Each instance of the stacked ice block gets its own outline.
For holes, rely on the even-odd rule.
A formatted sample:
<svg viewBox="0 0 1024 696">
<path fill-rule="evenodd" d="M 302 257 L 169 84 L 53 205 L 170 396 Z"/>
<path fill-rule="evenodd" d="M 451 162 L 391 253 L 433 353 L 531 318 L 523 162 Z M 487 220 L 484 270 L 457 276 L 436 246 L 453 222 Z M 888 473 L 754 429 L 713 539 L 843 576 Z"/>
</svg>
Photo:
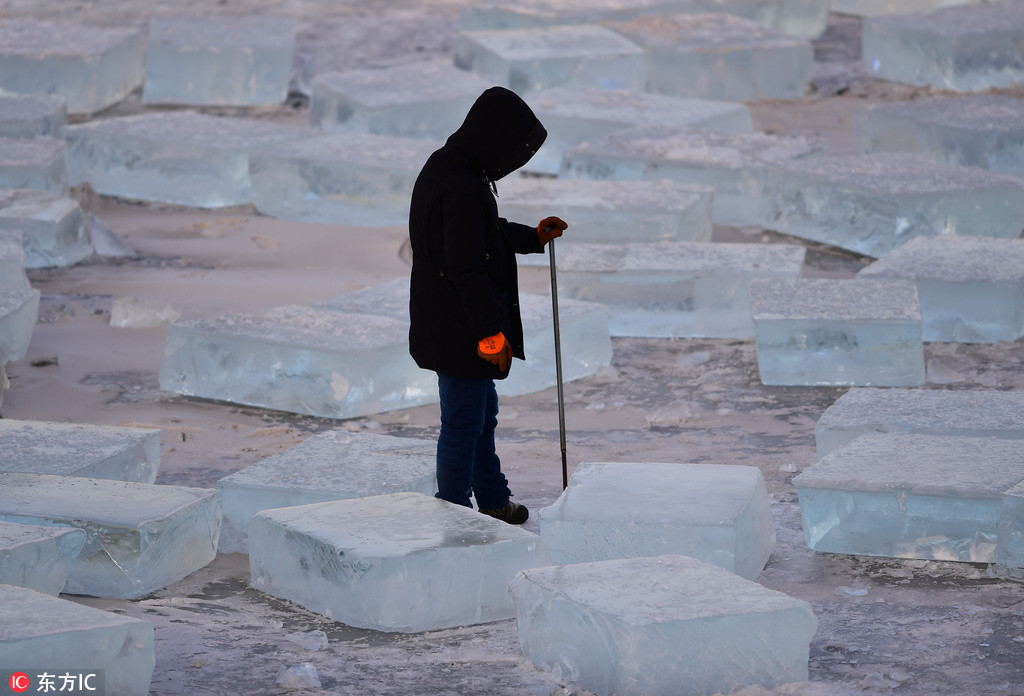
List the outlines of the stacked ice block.
<svg viewBox="0 0 1024 696">
<path fill-rule="evenodd" d="M 62 97 L 42 95 L 0 95 L 0 137 L 14 138 L 54 137 L 60 135 L 60 129 L 67 123 L 67 113 L 66 102 Z"/>
<path fill-rule="evenodd" d="M 18 138 L 0 137 L 0 187 L 12 189 L 31 189 L 47 191 L 56 195 L 67 195 L 68 187 L 64 154 L 66 147 L 65 141 L 52 138 Z"/>
<path fill-rule="evenodd" d="M 354 626 L 389 632 L 419 632 L 512 618 L 515 612 L 506 587 L 519 570 L 548 564 L 548 554 L 538 535 L 467 508 L 419 493 L 397 493 L 268 510 L 255 514 L 249 528 L 251 586 L 275 596 L 288 599 L 328 618 Z"/>
<path fill-rule="evenodd" d="M 20 230 L 23 235 L 26 268 L 36 268 L 71 265 L 90 255 L 93 249 L 85 215 L 75 200 L 43 191 L 24 189 L 0 189 L 0 230 Z"/>
<path fill-rule="evenodd" d="M 606 561 L 531 569 L 518 574 L 510 587 L 515 603 L 520 643 L 524 654 L 535 666 L 594 693 L 637 696 L 641 694 L 703 696 L 731 693 L 750 684 L 768 688 L 808 678 L 809 645 L 818 624 L 808 603 L 768 589 L 715 566 L 684 556 L 665 556 Z"/>
<path fill-rule="evenodd" d="M 0 229 L 0 287 L 14 289 L 26 289 L 30 286 L 25 270 L 26 255 L 24 250 L 23 233 L 19 230 L 8 230 Z"/>
<path fill-rule="evenodd" d="M 86 539 L 86 532 L 80 529 L 0 522 L 0 585 L 16 585 L 52 595 L 60 593 L 64 587 L 71 568 L 76 561 Z"/>
</svg>

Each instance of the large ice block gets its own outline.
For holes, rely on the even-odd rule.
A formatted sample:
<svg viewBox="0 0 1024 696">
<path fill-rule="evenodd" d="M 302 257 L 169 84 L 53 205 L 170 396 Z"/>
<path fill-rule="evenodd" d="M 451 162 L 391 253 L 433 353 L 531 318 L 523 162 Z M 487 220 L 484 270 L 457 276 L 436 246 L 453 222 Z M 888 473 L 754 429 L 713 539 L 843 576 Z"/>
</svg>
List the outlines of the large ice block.
<svg viewBox="0 0 1024 696">
<path fill-rule="evenodd" d="M 67 111 L 74 114 L 92 114 L 120 101 L 143 83 L 146 42 L 144 32 L 136 28 L 100 27 L 79 24 L 45 22 L 26 19 L 0 19 L 0 92 L 11 94 L 54 95 L 65 99 Z"/>
<path fill-rule="evenodd" d="M 1024 336 L 1024 240 L 975 237 L 918 237 L 859 271 L 858 277 L 907 279 L 916 282 L 921 308 L 923 341 L 978 342 L 1015 341 Z"/>
<path fill-rule="evenodd" d="M 803 97 L 809 90 L 814 71 L 813 50 L 808 40 L 785 35 L 746 19 L 726 14 L 678 14 L 667 16 L 645 17 L 626 22 L 607 22 L 603 24 L 643 48 L 646 64 L 645 88 L 648 92 L 686 97 L 744 102 L 766 99 L 793 99 Z"/>
<path fill-rule="evenodd" d="M 67 147 L 63 140 L 42 137 L 32 138 L 20 138 L 0 137 L 0 187 L 12 189 L 33 189 L 47 191 L 56 195 L 67 195 L 68 187 L 64 153 Z"/>
<path fill-rule="evenodd" d="M 0 229 L 0 287 L 12 289 L 26 289 L 30 287 L 25 270 L 26 256 L 24 250 L 23 233 L 19 230 L 13 230 Z"/>
<path fill-rule="evenodd" d="M 600 696 L 706 696 L 732 693 L 742 686 L 757 684 L 767 688 L 807 679 L 810 642 L 818 624 L 809 604 L 745 579 L 716 566 L 686 556 L 666 555 L 530 569 L 517 575 L 509 588 L 515 603 L 520 643 L 524 654 L 536 667 L 554 673 L 562 683 L 573 683 Z"/>
<path fill-rule="evenodd" d="M 80 529 L 0 522 L 0 585 L 16 585 L 52 595 L 60 593 L 65 585 L 70 569 L 76 561 L 86 539 L 86 532 Z"/>
<path fill-rule="evenodd" d="M 996 562 L 1004 494 L 1024 482 L 1024 441 L 992 438 L 978 438 L 912 433 L 878 433 L 865 435 L 836 450 L 792 479 L 799 497 L 805 541 L 811 549 L 833 553 L 985 563 Z"/>
<path fill-rule="evenodd" d="M 155 481 L 160 462 L 160 441 L 161 433 L 160 429 L 4 419 L 0 419 L 0 448 L 5 452 L 0 461 L 0 471 L 62 475 L 150 483 Z"/>
<path fill-rule="evenodd" d="M 265 510 L 254 515 L 249 528 L 251 583 L 254 588 L 295 602 L 326 617 L 353 626 L 389 632 L 419 632 L 513 618 L 514 608 L 506 587 L 512 578 L 520 570 L 549 564 L 546 548 L 536 534 L 464 507 L 421 493 L 408 492 Z"/>
<path fill-rule="evenodd" d="M 817 455 L 819 459 L 864 434 L 875 432 L 906 432 L 973 437 L 989 437 L 1011 439 L 1024 439 L 1024 393 L 990 390 L 952 391 L 948 390 L 880 389 L 861 388 L 850 390 L 825 410 L 817 422 L 815 432 Z"/>
<path fill-rule="evenodd" d="M 688 555 L 753 580 L 759 576 L 775 545 L 775 532 L 763 475 L 756 467 L 707 464 L 580 462 L 565 489 L 553 505 L 540 510 L 540 533 L 555 563 L 574 563 L 673 554 Z"/>
<path fill-rule="evenodd" d="M 420 169 L 432 153 L 444 143 L 422 139 L 353 132 L 312 136 L 287 142 L 253 153 L 250 158 L 249 170 L 256 207 L 263 214 L 280 219 L 335 224 L 378 226 L 407 224 L 412 190 Z"/>
<path fill-rule="evenodd" d="M 33 687 L 38 687 L 41 669 L 46 667 L 56 694 L 64 681 L 54 674 L 95 674 L 87 683 L 103 695 L 144 696 L 149 693 L 151 679 L 155 664 L 154 629 L 152 623 L 118 613 L 105 611 L 24 588 L 0 584 L 0 665 L 31 668 L 22 670 L 33 679 Z M 84 687 L 79 693 L 89 693 Z"/>
<path fill-rule="evenodd" d="M 252 516 L 261 510 L 320 502 L 409 491 L 432 495 L 436 492 L 436 442 L 364 433 L 329 431 L 314 436 L 298 445 L 221 479 L 218 483 L 224 514 L 218 550 L 226 553 L 247 551 L 247 530 Z"/>
<path fill-rule="evenodd" d="M 527 171 L 556 174 L 559 170 L 563 153 L 583 143 L 602 138 L 618 131 L 640 126 L 662 126 L 677 129 L 699 128 L 725 133 L 748 133 L 753 130 L 751 111 L 746 105 L 733 102 L 686 98 L 673 96 L 589 88 L 555 87 L 527 95 L 527 100 L 548 132 L 548 137 L 534 156 L 523 168 Z"/>
<path fill-rule="evenodd" d="M 0 94 L 0 137 L 28 138 L 41 137 L 58 137 L 60 130 L 67 122 L 67 111 L 65 98 L 45 95 L 10 95 Z"/>
<path fill-rule="evenodd" d="M 1024 100 L 1000 95 L 984 94 L 936 97 L 905 102 L 870 105 L 853 113 L 853 123 L 859 147 L 862 152 L 905 151 L 951 164 L 975 166 L 1024 178 Z"/>
<path fill-rule="evenodd" d="M 560 175 L 566 178 L 626 180 L 635 179 L 669 179 L 677 182 L 714 187 L 713 220 L 721 224 L 739 226 L 765 226 L 776 218 L 775 199 L 770 189 L 769 171 L 780 164 L 823 154 L 822 148 L 802 137 L 778 136 L 761 133 L 726 134 L 704 130 L 687 131 L 669 127 L 640 127 L 617 132 L 606 137 L 584 143 L 564 152 Z"/>
<path fill-rule="evenodd" d="M 919 386 L 924 384 L 925 374 L 920 308 L 915 283 L 906 280 L 801 278 L 797 279 L 754 279 L 748 284 L 751 313 L 755 327 L 757 360 L 762 383 L 769 385 L 813 386 Z"/>
<path fill-rule="evenodd" d="M 1024 566 L 1024 481 L 1018 484 L 1003 494 L 997 533 L 996 562 L 1005 566 L 1019 568 Z"/>
<path fill-rule="evenodd" d="M 864 20 L 862 32 L 862 56 L 869 74 L 890 81 L 962 92 L 981 91 L 998 87 L 1011 87 L 1024 83 L 1024 56 L 1019 47 L 1024 32 L 1024 4 L 1012 1 L 953 6 L 930 11 L 868 18 Z"/>
<path fill-rule="evenodd" d="M 84 529 L 88 536 L 77 562 L 71 570 L 64 592 L 114 598 L 139 598 L 180 579 L 208 564 L 216 556 L 221 514 L 219 496 L 215 490 L 44 474 L 0 473 L 0 486 L 4 491 L 0 504 L 0 520 Z"/>
<path fill-rule="evenodd" d="M 490 81 L 454 66 L 450 59 L 436 59 L 383 68 L 354 70 L 321 74 L 313 78 L 309 118 L 311 127 L 326 132 L 353 131 L 405 137 L 417 137 L 443 141 L 460 126 L 477 97 L 492 85 Z"/>
<path fill-rule="evenodd" d="M 838 13 L 863 17 L 868 17 L 882 15 L 899 15 L 916 12 L 922 12 L 955 5 L 961 5 L 987 1 L 985 0 L 831 0 L 831 11 Z"/>
<path fill-rule="evenodd" d="M 71 265 L 94 253 L 86 218 L 79 204 L 73 199 L 42 191 L 26 189 L 0 189 L 0 230 L 22 230 L 26 268 L 36 268 Z"/>
<path fill-rule="evenodd" d="M 774 171 L 778 218 L 767 226 L 783 233 L 839 247 L 872 257 L 881 257 L 917 236 L 963 235 L 1017 238 L 1024 227 L 1024 180 L 974 167 L 948 165 L 905 153 L 876 153 L 834 157 L 787 163 Z"/>
<path fill-rule="evenodd" d="M 150 18 L 142 100 L 146 103 L 193 105 L 249 106 L 280 104 L 286 100 L 292 68 L 296 29 L 293 20 L 282 17 L 256 16 L 178 16 Z"/>
<path fill-rule="evenodd" d="M 26 353 L 38 316 L 40 291 L 32 288 L 14 288 L 0 287 L 0 402 L 2 402 L 3 392 L 9 385 L 6 373 L 6 366 L 8 362 L 21 359 Z"/>
<path fill-rule="evenodd" d="M 645 70 L 643 49 L 621 35 L 599 25 L 579 25 L 544 27 L 529 29 L 505 29 L 460 32 L 456 46 L 455 65 L 523 95 L 550 87 L 566 86 L 643 91 Z"/>
<path fill-rule="evenodd" d="M 65 127 L 64 132 L 69 144 L 66 154 L 69 180 L 72 185 L 88 182 L 99 193 L 113 196 L 207 208 L 234 206 L 254 202 L 249 172 L 249 156 L 257 149 L 305 136 L 305 130 L 252 119 L 216 116 L 187 111 L 168 111 L 113 118 Z"/>
</svg>

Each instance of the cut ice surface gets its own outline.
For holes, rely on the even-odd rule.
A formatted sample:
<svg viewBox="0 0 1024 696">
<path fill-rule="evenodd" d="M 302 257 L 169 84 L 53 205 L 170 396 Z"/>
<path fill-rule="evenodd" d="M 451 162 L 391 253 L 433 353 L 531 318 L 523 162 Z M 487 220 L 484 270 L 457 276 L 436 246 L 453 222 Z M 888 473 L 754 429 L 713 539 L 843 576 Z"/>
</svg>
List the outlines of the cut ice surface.
<svg viewBox="0 0 1024 696">
<path fill-rule="evenodd" d="M 706 464 L 582 462 L 577 467 L 567 487 L 553 505 L 540 510 L 540 535 L 549 548 L 553 563 L 573 563 L 672 554 L 688 555 L 753 580 L 759 576 L 775 545 L 775 533 L 763 475 L 756 467 Z"/>
<path fill-rule="evenodd" d="M 519 570 L 549 564 L 546 548 L 536 534 L 465 507 L 423 494 L 408 492 L 265 510 L 254 515 L 248 531 L 252 587 L 299 604 L 330 619 L 353 626 L 391 632 L 417 632 L 503 620 L 515 616 L 507 584 Z"/>
<path fill-rule="evenodd" d="M 676 129 L 700 128 L 725 133 L 748 133 L 753 131 L 751 111 L 746 105 L 732 102 L 603 89 L 568 87 L 554 87 L 527 95 L 526 99 L 549 133 L 546 141 L 524 168 L 528 171 L 554 174 L 558 172 L 563 153 L 585 142 L 589 142 L 632 127 L 659 126 Z"/>
<path fill-rule="evenodd" d="M 91 114 L 117 103 L 142 84 L 143 80 L 146 39 L 143 31 L 135 28 L 116 28 L 45 22 L 23 19 L 0 20 L 0 92 L 7 94 L 53 95 L 65 98 L 67 112 L 74 114 Z"/>
<path fill-rule="evenodd" d="M 639 696 L 710 696 L 753 684 L 767 688 L 807 679 L 810 642 L 818 625 L 809 603 L 766 588 L 718 567 L 687 556 L 665 555 L 656 557 L 613 560 L 530 569 L 517 575 L 509 588 L 515 603 L 519 637 L 523 653 L 537 667 L 551 673 L 563 683 L 573 683 L 598 695 Z"/>
<path fill-rule="evenodd" d="M 4 452 L 0 462 L 0 471 L 11 472 L 49 474 L 150 483 L 154 482 L 159 468 L 161 431 L 157 429 L 5 419 L 0 419 L 0 447 Z"/>
<path fill-rule="evenodd" d="M 1024 481 L 1024 440 L 960 437 L 913 433 L 878 433 L 865 435 L 836 450 L 792 480 L 799 496 L 805 542 L 811 549 L 832 553 L 984 563 L 996 562 L 1003 495 Z"/>
<path fill-rule="evenodd" d="M 65 142 L 59 139 L 39 137 L 35 138 L 18 138 L 0 137 L 0 187 L 12 189 L 33 189 L 47 191 L 56 195 L 66 195 L 68 190 L 67 178 L 64 153 L 66 148 Z"/>
<path fill-rule="evenodd" d="M 612 336 L 663 337 L 751 338 L 755 335 L 747 292 L 748 283 L 755 278 L 798 278 L 807 250 L 799 245 L 702 242 L 660 242 L 656 243 L 611 245 L 591 244 L 565 245 L 557 259 L 559 295 L 609 306 L 609 330 Z"/>
<path fill-rule="evenodd" d="M 316 435 L 289 449 L 221 479 L 218 483 L 224 514 L 219 546 L 219 552 L 243 552 L 247 551 L 246 534 L 252 516 L 261 510 L 335 500 L 409 491 L 432 495 L 436 492 L 436 442 L 372 434 L 331 431 Z"/>
<path fill-rule="evenodd" d="M 1004 493 L 997 531 L 996 562 L 1003 566 L 1019 568 L 1024 566 L 1024 480 L 1017 485 Z"/>
<path fill-rule="evenodd" d="M 87 182 L 100 194 L 204 208 L 215 208 L 253 203 L 253 193 L 249 173 L 249 156 L 257 149 L 305 136 L 305 130 L 252 119 L 213 116 L 189 111 L 168 111 L 113 118 L 65 127 L 64 134 L 69 144 L 66 154 L 69 181 L 72 186 Z"/>
<path fill-rule="evenodd" d="M 1024 439 L 1024 393 L 1004 391 L 973 390 L 965 391 L 900 389 L 852 389 L 827 408 L 817 423 L 815 431 L 817 454 L 819 459 L 864 434 L 875 432 L 908 432 L 970 437 L 992 437 L 1010 439 Z"/>
<path fill-rule="evenodd" d="M 869 17 L 883 15 L 899 15 L 917 12 L 925 12 L 943 7 L 983 2 L 987 0 L 831 0 L 831 11 L 838 13 L 863 17 Z"/>
<path fill-rule="evenodd" d="M 382 226 L 408 224 L 409 203 L 415 181 L 424 163 L 443 143 L 424 139 L 351 132 L 317 135 L 279 144 L 252 154 L 249 169 L 256 207 L 263 214 L 280 219 L 333 224 Z"/>
<path fill-rule="evenodd" d="M 42 95 L 8 95 L 0 94 L 0 137 L 15 138 L 58 137 L 61 129 L 67 122 L 66 101 L 61 97 Z"/>
<path fill-rule="evenodd" d="M 85 216 L 78 203 L 73 199 L 42 191 L 26 189 L 0 189 L 0 230 L 22 230 L 26 269 L 71 265 L 94 253 Z"/>
<path fill-rule="evenodd" d="M 714 187 L 713 220 L 717 223 L 736 226 L 764 226 L 777 217 L 774 198 L 768 187 L 768 172 L 783 163 L 824 154 L 822 148 L 801 137 L 776 136 L 762 133 L 725 134 L 706 130 L 681 130 L 669 126 L 631 128 L 580 145 L 564 152 L 560 173 L 565 178 L 616 180 L 666 180 Z"/>
<path fill-rule="evenodd" d="M 282 104 L 285 100 L 292 69 L 296 29 L 293 20 L 282 17 L 249 16 L 237 17 L 211 16 L 194 17 L 176 16 L 150 18 L 142 100 L 146 103 L 241 106 Z"/>
<path fill-rule="evenodd" d="M 645 70 L 643 50 L 619 34 L 600 25 L 578 25 L 460 32 L 456 46 L 455 65 L 523 95 L 551 87 L 566 86 L 643 91 Z"/>
<path fill-rule="evenodd" d="M 76 674 L 84 669 L 104 672 L 104 694 L 123 696 L 146 696 L 149 692 L 155 660 L 153 623 L 116 613 L 105 611 L 24 588 L 0 584 L 0 664 L 22 667 L 46 667 L 51 675 L 71 671 Z M 61 685 L 61 679 L 54 678 L 55 685 Z"/>
<path fill-rule="evenodd" d="M 897 103 L 872 105 L 854 112 L 853 121 L 859 147 L 862 152 L 904 151 L 951 164 L 974 166 L 1024 178 L 1024 100 L 1001 95 L 983 94 L 930 98 Z"/>
<path fill-rule="evenodd" d="M 216 556 L 221 514 L 219 496 L 215 490 L 43 474 L 0 473 L 0 486 L 5 491 L 0 503 L 0 521 L 82 528 L 88 536 L 77 562 L 71 570 L 65 589 L 66 593 L 125 599 L 138 598 L 171 584 L 208 564 Z"/>
<path fill-rule="evenodd" d="M 919 386 L 924 384 L 925 375 L 920 308 L 915 284 L 910 281 L 882 279 L 839 279 L 801 278 L 797 279 L 756 279 L 749 282 L 749 300 L 756 333 L 756 351 L 761 380 L 766 385 L 816 386 Z"/>
<path fill-rule="evenodd" d="M 603 25 L 619 33 L 643 49 L 646 62 L 645 90 L 652 93 L 697 98 L 743 102 L 767 99 L 793 99 L 803 97 L 809 90 L 814 71 L 813 49 L 809 41 L 785 35 L 745 19 L 726 14 L 680 14 L 668 16 L 645 17 L 626 22 L 608 22 Z"/>
<path fill-rule="evenodd" d="M 784 233 L 878 258 L 917 236 L 971 235 L 1013 238 L 1019 237 L 1024 226 L 1024 180 L 974 167 L 949 165 L 906 153 L 877 153 L 823 158 L 785 164 L 774 171 L 778 218 L 767 227 Z"/>
<path fill-rule="evenodd" d="M 1024 83 L 1024 56 L 1019 47 L 1024 30 L 1024 2 L 997 2 L 940 8 L 930 11 L 869 18 L 864 19 L 862 33 L 862 56 L 869 74 L 890 81 L 962 92 L 981 91 L 1001 87 L 1011 87 Z"/>
<path fill-rule="evenodd" d="M 26 256 L 24 250 L 23 235 L 20 230 L 12 230 L 0 229 L 0 287 L 12 289 L 28 289 L 30 285 L 25 270 Z"/>
<path fill-rule="evenodd" d="M 1024 240 L 975 237 L 918 237 L 859 271 L 858 277 L 907 279 L 916 282 L 921 308 L 923 341 L 931 341 L 975 343 L 980 342 L 1015 341 L 1024 335 Z"/>
<path fill-rule="evenodd" d="M 76 561 L 86 539 L 86 532 L 80 529 L 64 528 L 0 522 L 0 585 L 16 585 L 52 595 L 60 593 L 65 585 L 70 569 Z"/>
</svg>

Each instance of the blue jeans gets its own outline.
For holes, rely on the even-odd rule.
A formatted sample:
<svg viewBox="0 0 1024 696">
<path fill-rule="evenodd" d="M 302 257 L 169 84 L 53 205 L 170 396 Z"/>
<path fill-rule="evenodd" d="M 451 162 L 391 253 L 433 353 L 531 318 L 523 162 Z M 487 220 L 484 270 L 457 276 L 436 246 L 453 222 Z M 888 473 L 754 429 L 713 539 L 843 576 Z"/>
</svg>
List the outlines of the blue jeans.
<svg viewBox="0 0 1024 696">
<path fill-rule="evenodd" d="M 511 493 L 500 467 L 500 461 L 495 451 L 494 431 L 497 425 L 498 399 L 493 379 L 484 378 L 466 378 L 438 373 L 441 419 L 441 428 L 437 444 L 436 467 L 438 490 L 437 497 L 459 505 L 471 506 L 470 495 L 475 495 L 479 510 L 500 509 L 508 503 Z"/>
</svg>

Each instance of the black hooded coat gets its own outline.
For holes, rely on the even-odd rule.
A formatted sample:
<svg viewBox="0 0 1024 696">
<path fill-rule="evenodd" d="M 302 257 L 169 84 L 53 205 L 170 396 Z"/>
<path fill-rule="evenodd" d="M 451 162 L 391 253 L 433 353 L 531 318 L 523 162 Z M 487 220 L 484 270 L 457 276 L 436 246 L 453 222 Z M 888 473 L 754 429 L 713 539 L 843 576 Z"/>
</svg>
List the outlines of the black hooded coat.
<svg viewBox="0 0 1024 696">
<path fill-rule="evenodd" d="M 411 200 L 409 227 L 413 261 L 410 285 L 410 354 L 421 368 L 456 376 L 502 379 L 509 374 L 476 354 L 479 340 L 502 332 L 511 345 L 514 357 L 525 359 L 515 253 L 539 253 L 543 251 L 536 228 L 499 218 L 492 183 L 526 164 L 546 138 L 547 133 L 528 105 L 513 92 L 501 87 L 491 87 L 476 100 L 459 129 L 427 160 L 416 181 Z"/>
</svg>

